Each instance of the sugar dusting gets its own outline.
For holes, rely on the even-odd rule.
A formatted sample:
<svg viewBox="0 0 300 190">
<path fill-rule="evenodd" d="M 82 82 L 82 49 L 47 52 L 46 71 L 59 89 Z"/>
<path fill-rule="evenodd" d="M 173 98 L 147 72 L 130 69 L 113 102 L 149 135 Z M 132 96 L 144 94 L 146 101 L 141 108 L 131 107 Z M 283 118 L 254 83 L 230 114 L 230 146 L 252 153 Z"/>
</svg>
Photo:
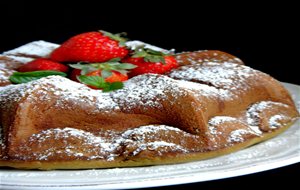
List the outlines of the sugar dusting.
<svg viewBox="0 0 300 190">
<path fill-rule="evenodd" d="M 269 120 L 269 124 L 270 128 L 273 128 L 274 129 L 279 127 L 283 125 L 282 124 L 280 121 L 287 118 L 286 116 L 282 115 L 276 115 L 272 116 Z"/>
<path fill-rule="evenodd" d="M 32 153 L 28 155 L 15 155 L 24 160 L 36 159 L 37 160 L 51 160 L 51 157 L 55 156 L 56 158 L 62 156 L 73 157 L 76 159 L 85 159 L 87 160 L 104 159 L 108 161 L 113 161 L 116 157 L 125 156 L 135 156 L 146 150 L 152 151 L 156 150 L 160 154 L 172 151 L 189 152 L 185 148 L 180 145 L 162 140 L 150 139 L 145 136 L 148 134 L 156 134 L 161 131 L 171 132 L 169 131 L 180 132 L 180 130 L 173 127 L 162 125 L 148 125 L 124 131 L 123 133 L 119 133 L 112 131 L 99 132 L 98 135 L 87 131 L 73 128 L 62 128 L 64 129 L 55 128 L 44 130 L 36 134 L 34 134 L 29 138 L 29 142 L 37 143 L 41 145 L 50 143 L 54 140 L 60 143 L 60 146 L 55 146 L 48 148 L 45 151 L 42 147 L 38 147 L 40 151 L 32 151 L 28 146 L 20 147 L 21 150 L 25 150 Z M 73 141 L 77 142 L 81 142 L 79 147 L 75 144 L 69 144 Z M 140 134 L 138 139 L 133 139 L 133 135 L 137 135 Z M 103 133 L 111 133 L 108 136 Z"/>
<path fill-rule="evenodd" d="M 41 40 L 40 41 L 36 41 L 29 43 L 17 48 L 3 53 L 5 55 L 24 56 L 24 55 L 28 57 L 49 57 L 50 53 L 60 45 Z"/>
<path fill-rule="evenodd" d="M 17 102 L 23 98 L 27 96 L 35 101 L 42 101 L 49 100 L 55 96 L 59 97 L 57 103 L 56 101 L 56 106 L 61 107 L 65 106 L 64 101 L 72 101 L 76 104 L 82 102 L 88 104 L 95 105 L 98 111 L 101 110 L 114 110 L 119 108 L 113 101 L 110 97 L 108 93 L 101 93 L 101 91 L 91 89 L 84 85 L 70 80 L 59 76 L 50 76 L 35 81 L 18 85 L 10 85 L 6 87 L 0 89 L 0 98 L 1 106 L 4 107 L 12 101 Z M 40 96 L 32 96 L 35 92 Z"/>
<path fill-rule="evenodd" d="M 0 67 L 0 86 L 2 82 L 4 82 L 8 81 L 9 77 L 13 72 L 14 71 L 8 70 L 3 68 L 2 70 Z"/>
<path fill-rule="evenodd" d="M 251 129 L 260 134 L 263 132 L 259 129 L 259 127 L 261 124 L 261 118 L 260 114 L 264 112 L 265 110 L 270 109 L 274 106 L 280 106 L 284 108 L 288 108 L 288 105 L 279 102 L 267 101 L 263 101 L 256 103 L 249 107 L 246 113 L 247 121 L 248 124 Z M 278 121 L 287 118 L 287 116 L 283 115 L 275 115 L 269 118 L 269 128 L 276 128 L 282 126 L 282 124 Z"/>
<path fill-rule="evenodd" d="M 151 45 L 147 43 L 146 43 L 136 40 L 132 41 L 130 41 L 126 42 L 126 46 L 130 48 L 131 50 L 135 50 L 137 48 L 141 46 L 145 46 L 145 48 L 150 49 L 157 51 L 158 51 L 168 54 L 171 52 L 172 52 L 176 51 L 174 49 L 170 50 L 163 49 L 159 47 Z"/>
<path fill-rule="evenodd" d="M 211 125 L 219 125 L 225 122 L 230 122 L 237 121 L 237 119 L 232 117 L 226 116 L 217 116 L 212 118 L 211 118 L 208 123 Z"/>
<path fill-rule="evenodd" d="M 161 108 L 162 106 L 161 101 L 171 97 L 172 96 L 175 98 L 179 97 L 185 94 L 185 90 L 179 86 L 178 87 L 178 82 L 166 76 L 153 74 L 148 74 L 146 75 L 140 75 L 129 80 L 125 83 L 125 87 L 122 89 L 111 93 L 113 100 L 117 102 L 124 109 L 129 110 L 133 108 L 139 107 L 140 109 L 157 108 Z"/>
<path fill-rule="evenodd" d="M 241 142 L 245 141 L 245 137 L 244 139 L 243 135 L 249 134 L 249 130 L 241 129 L 236 130 L 232 131 L 227 139 L 228 142 L 233 143 Z"/>
<path fill-rule="evenodd" d="M 176 70 L 170 72 L 168 75 L 169 76 L 176 79 L 185 80 L 202 83 L 212 86 L 219 89 L 234 91 L 235 90 L 242 90 L 249 87 L 247 80 L 256 76 L 258 73 L 257 71 L 246 66 L 227 62 L 221 63 L 223 64 L 212 62 L 208 62 L 206 63 L 197 65 L 193 65 L 183 66 Z"/>
</svg>

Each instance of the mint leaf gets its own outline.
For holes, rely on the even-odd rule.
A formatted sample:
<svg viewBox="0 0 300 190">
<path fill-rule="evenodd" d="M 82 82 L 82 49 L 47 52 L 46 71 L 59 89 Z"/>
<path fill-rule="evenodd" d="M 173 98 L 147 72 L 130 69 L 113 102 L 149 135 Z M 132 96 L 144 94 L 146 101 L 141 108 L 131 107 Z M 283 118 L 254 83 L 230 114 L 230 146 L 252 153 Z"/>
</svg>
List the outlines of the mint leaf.
<svg viewBox="0 0 300 190">
<path fill-rule="evenodd" d="M 83 83 L 87 85 L 95 87 L 103 90 L 103 92 L 107 92 L 123 88 L 123 83 L 121 82 L 114 82 L 112 83 L 106 82 L 104 78 L 99 76 L 88 76 L 82 75 L 78 77 L 78 80 Z"/>
<path fill-rule="evenodd" d="M 78 80 L 83 83 L 87 85 L 92 86 L 98 88 L 104 88 L 106 84 L 104 83 L 106 83 L 103 77 L 97 76 L 92 76 L 80 75 L 82 76 L 78 76 Z"/>
<path fill-rule="evenodd" d="M 103 92 L 107 92 L 119 89 L 122 89 L 124 85 L 122 82 L 118 82 L 108 83 L 107 81 L 108 85 L 104 88 L 103 87 Z"/>
<path fill-rule="evenodd" d="M 43 70 L 44 71 L 40 71 L 24 72 L 15 72 L 11 75 L 9 79 L 12 83 L 17 84 L 26 83 L 32 81 L 37 80 L 41 78 L 53 75 L 57 75 L 65 77 L 68 75 L 66 73 L 57 71 Z"/>
</svg>

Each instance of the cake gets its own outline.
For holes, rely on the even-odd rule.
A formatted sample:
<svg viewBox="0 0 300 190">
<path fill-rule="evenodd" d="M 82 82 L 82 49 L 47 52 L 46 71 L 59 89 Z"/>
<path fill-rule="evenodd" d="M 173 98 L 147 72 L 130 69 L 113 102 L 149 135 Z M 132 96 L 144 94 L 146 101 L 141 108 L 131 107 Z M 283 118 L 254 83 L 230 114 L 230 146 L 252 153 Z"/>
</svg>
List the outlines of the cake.
<svg viewBox="0 0 300 190">
<path fill-rule="evenodd" d="M 43 170 L 60 169 L 78 169 L 124 167 L 180 163 L 211 158 L 240 150 L 273 137 L 281 133 L 294 123 L 299 115 L 291 96 L 281 83 L 268 75 L 244 65 L 242 61 L 236 57 L 220 51 L 207 51 L 187 52 L 173 55 L 180 66 L 164 74 L 144 74 L 133 77 L 124 82 L 124 88 L 109 92 L 92 89 L 85 85 L 60 76 L 50 76 L 22 84 L 11 84 L 9 78 L 22 64 L 37 58 L 48 57 L 59 45 L 43 41 L 36 41 L 3 53 L 0 58 L 0 166 L 10 167 L 22 169 L 39 169 Z"/>
</svg>

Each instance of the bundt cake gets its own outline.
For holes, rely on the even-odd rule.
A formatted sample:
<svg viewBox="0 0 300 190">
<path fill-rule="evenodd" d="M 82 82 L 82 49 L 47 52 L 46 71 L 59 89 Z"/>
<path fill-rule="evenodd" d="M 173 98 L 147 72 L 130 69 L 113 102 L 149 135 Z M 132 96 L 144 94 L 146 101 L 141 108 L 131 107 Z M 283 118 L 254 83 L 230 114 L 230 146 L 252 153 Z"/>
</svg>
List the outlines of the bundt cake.
<svg viewBox="0 0 300 190">
<path fill-rule="evenodd" d="M 275 136 L 287 129 L 300 116 L 288 92 L 277 80 L 266 74 L 244 65 L 240 59 L 224 52 L 216 51 L 202 51 L 181 53 L 173 55 L 180 66 L 162 74 L 142 74 L 131 78 L 124 82 L 124 86 L 120 89 L 108 92 L 93 89 L 85 85 L 61 76 L 50 76 L 21 84 L 11 84 L 9 77 L 23 64 L 35 59 L 48 57 L 59 45 L 42 41 L 36 41 L 3 53 L 0 58 L 0 166 L 27 169 L 77 169 L 140 166 L 177 163 L 205 159 L 230 153 L 247 147 Z"/>
</svg>

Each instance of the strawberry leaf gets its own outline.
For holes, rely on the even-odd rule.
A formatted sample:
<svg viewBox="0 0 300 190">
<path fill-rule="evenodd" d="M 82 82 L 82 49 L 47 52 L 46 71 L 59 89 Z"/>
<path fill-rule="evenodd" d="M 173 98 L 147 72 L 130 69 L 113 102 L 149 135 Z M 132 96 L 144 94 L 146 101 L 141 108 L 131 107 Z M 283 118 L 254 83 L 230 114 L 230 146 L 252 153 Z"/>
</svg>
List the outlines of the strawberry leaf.
<svg viewBox="0 0 300 190">
<path fill-rule="evenodd" d="M 117 62 L 121 61 L 121 58 L 114 58 L 108 61 L 106 62 Z"/>
<path fill-rule="evenodd" d="M 84 75 L 93 71 L 97 70 L 99 70 L 90 64 L 85 64 L 81 62 L 77 64 L 69 64 L 70 67 L 81 70 L 81 75 Z"/>
<path fill-rule="evenodd" d="M 105 36 L 107 36 L 113 40 L 118 41 L 120 46 L 122 47 L 126 46 L 125 42 L 127 41 L 127 38 L 123 37 L 127 35 L 127 33 L 123 32 L 122 33 L 112 34 L 112 33 L 101 30 L 99 31 Z"/>
<path fill-rule="evenodd" d="M 164 56 L 170 55 L 163 52 L 150 49 L 146 48 L 143 45 L 138 47 L 134 50 L 134 52 L 132 56 L 134 58 L 143 57 L 145 62 L 154 62 L 152 63 L 160 62 L 166 65 Z"/>
<path fill-rule="evenodd" d="M 103 78 L 107 78 L 111 76 L 112 74 L 112 72 L 108 70 L 101 70 L 101 75 Z"/>
<path fill-rule="evenodd" d="M 135 51 L 134 55 L 131 57 L 136 58 L 143 57 L 147 56 L 147 52 L 143 49 L 139 49 L 138 51 Z"/>
<path fill-rule="evenodd" d="M 123 63 L 121 64 L 115 65 L 116 70 L 117 69 L 128 70 L 136 68 L 137 66 L 133 64 L 127 63 Z"/>
<path fill-rule="evenodd" d="M 93 71 L 97 70 L 101 70 L 101 75 L 105 78 L 106 78 L 112 75 L 112 71 L 116 71 L 122 73 L 122 74 L 126 74 L 129 72 L 128 70 L 136 68 L 137 66 L 133 64 L 129 63 L 122 63 L 118 62 L 122 59 L 118 58 L 114 58 L 106 62 L 100 63 L 88 63 L 80 62 L 76 64 L 70 64 L 70 67 L 81 70 L 81 75 L 85 75 Z"/>
<path fill-rule="evenodd" d="M 47 70 L 42 70 L 44 71 L 40 71 L 24 72 L 15 72 L 11 75 L 9 79 L 12 83 L 17 84 L 26 83 L 32 81 L 37 80 L 41 78 L 53 75 L 57 75 L 65 77 L 67 76 L 67 74 L 63 72 Z"/>
<path fill-rule="evenodd" d="M 147 62 L 160 62 L 164 64 L 167 64 L 165 62 L 165 58 L 162 56 L 148 55 L 144 57 L 144 60 Z"/>
</svg>

